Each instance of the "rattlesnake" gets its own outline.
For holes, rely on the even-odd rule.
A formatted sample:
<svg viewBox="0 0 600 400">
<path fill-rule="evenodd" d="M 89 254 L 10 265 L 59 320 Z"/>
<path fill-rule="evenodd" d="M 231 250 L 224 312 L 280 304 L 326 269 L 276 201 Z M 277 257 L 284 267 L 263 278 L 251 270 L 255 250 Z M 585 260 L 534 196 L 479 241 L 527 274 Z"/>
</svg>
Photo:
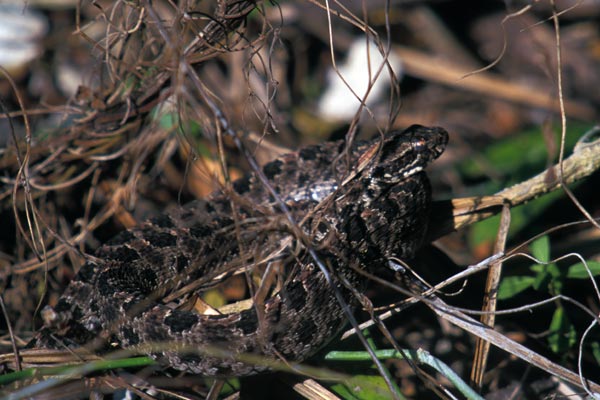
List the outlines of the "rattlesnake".
<svg viewBox="0 0 600 400">
<path fill-rule="evenodd" d="M 47 307 L 44 312 L 45 325 L 30 344 L 34 347 L 80 346 L 94 342 L 94 350 L 99 352 L 118 347 L 138 350 L 153 343 L 161 346 L 144 350 L 161 363 L 176 369 L 209 376 L 247 375 L 268 369 L 268 365 L 243 361 L 243 354 L 263 355 L 267 358 L 300 362 L 314 354 L 338 333 L 345 323 L 344 313 L 309 249 L 331 274 L 333 285 L 352 307 L 358 303 L 347 286 L 361 289 L 367 280 L 356 270 L 374 271 L 386 266 L 389 258 L 409 259 L 421 244 L 426 230 L 431 197 L 429 183 L 423 168 L 443 152 L 449 136 L 445 130 L 414 125 L 403 131 L 393 131 L 369 141 L 357 143 L 350 149 L 343 140 L 303 148 L 266 164 L 262 171 L 285 204 L 298 225 L 292 225 L 256 175 L 250 174 L 234 182 L 231 187 L 156 217 L 120 234 L 99 248 L 80 270 L 53 309 Z M 255 293 L 253 306 L 228 313 L 202 314 L 192 307 L 200 293 L 235 273 L 246 273 L 249 288 Z M 272 282 L 265 279 L 260 289 L 253 279 L 262 273 L 275 277 Z"/>
</svg>

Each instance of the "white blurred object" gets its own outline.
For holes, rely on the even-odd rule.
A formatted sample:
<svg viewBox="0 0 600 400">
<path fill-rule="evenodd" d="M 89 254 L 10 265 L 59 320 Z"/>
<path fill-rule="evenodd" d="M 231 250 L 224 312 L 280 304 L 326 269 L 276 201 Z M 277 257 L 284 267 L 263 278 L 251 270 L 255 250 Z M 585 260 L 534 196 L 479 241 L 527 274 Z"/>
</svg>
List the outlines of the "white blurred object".
<svg viewBox="0 0 600 400">
<path fill-rule="evenodd" d="M 6 69 L 12 74 L 19 75 L 25 71 L 28 63 L 40 55 L 42 51 L 42 47 L 41 40 L 48 30 L 48 22 L 44 15 L 30 10 L 24 4 L 0 4 L 0 65 Z"/>
<path fill-rule="evenodd" d="M 367 45 L 365 38 L 361 37 L 350 46 L 345 64 L 338 65 L 338 71 L 346 82 L 343 81 L 333 68 L 328 73 L 328 82 L 326 90 L 320 100 L 318 106 L 318 114 L 323 118 L 333 120 L 349 120 L 353 118 L 360 106 L 360 101 L 356 96 L 362 99 L 366 93 L 369 86 L 370 80 L 374 79 L 379 69 L 384 62 L 384 58 L 375 44 L 371 42 Z M 366 100 L 366 104 L 370 106 L 377 102 L 385 93 L 391 82 L 389 67 L 384 65 L 380 73 L 372 84 L 372 88 Z M 400 58 L 391 52 L 388 57 L 388 61 L 398 80 L 402 71 Z M 352 88 L 351 92 L 348 86 Z"/>
</svg>

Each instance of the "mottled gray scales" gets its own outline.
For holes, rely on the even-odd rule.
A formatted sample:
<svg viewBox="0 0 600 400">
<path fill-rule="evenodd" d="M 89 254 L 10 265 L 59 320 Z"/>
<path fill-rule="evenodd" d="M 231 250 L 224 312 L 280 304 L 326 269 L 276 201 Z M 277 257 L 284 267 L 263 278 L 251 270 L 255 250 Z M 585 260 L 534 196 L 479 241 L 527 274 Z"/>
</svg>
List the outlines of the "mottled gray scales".
<svg viewBox="0 0 600 400">
<path fill-rule="evenodd" d="M 375 269 L 385 267 L 389 258 L 410 258 L 421 244 L 426 231 L 431 197 L 429 184 L 424 168 L 443 152 L 448 138 L 443 128 L 428 128 L 415 125 L 402 132 L 394 131 L 368 142 L 357 143 L 349 150 L 343 141 L 307 147 L 266 164 L 262 170 L 288 207 L 295 221 L 304 221 L 301 227 L 308 241 L 294 236 L 285 216 L 256 176 L 251 174 L 233 183 L 237 198 L 232 201 L 224 192 L 216 192 L 207 199 L 193 202 L 169 213 L 157 216 L 135 228 L 120 234 L 97 250 L 96 257 L 85 264 L 63 294 L 55 308 L 44 309 L 45 324 L 30 346 L 61 348 L 52 337 L 69 346 L 82 345 L 101 337 L 125 348 L 154 343 L 161 343 L 161 349 L 149 354 L 160 362 L 173 368 L 209 376 L 251 374 L 268 369 L 263 366 L 244 364 L 237 355 L 249 353 L 299 362 L 313 355 L 339 332 L 345 322 L 345 316 L 324 276 L 308 253 L 306 246 L 310 244 L 322 263 L 332 272 L 333 283 L 350 305 L 356 306 L 357 302 L 339 278 L 359 289 L 366 283 L 356 269 Z M 200 314 L 192 305 L 203 292 L 234 273 L 254 268 L 263 269 L 270 265 L 279 267 L 279 284 L 269 288 L 267 296 L 249 308 L 224 314 Z M 227 356 L 220 357 L 205 352 L 217 349 L 226 350 Z M 111 349 L 108 342 L 96 350 Z"/>
</svg>

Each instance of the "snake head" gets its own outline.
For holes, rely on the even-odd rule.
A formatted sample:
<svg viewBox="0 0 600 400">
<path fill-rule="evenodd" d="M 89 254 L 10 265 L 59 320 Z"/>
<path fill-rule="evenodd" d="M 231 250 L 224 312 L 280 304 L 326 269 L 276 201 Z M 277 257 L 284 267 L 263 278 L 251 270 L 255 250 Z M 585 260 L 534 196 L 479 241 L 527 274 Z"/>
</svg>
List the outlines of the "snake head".
<svg viewBox="0 0 600 400">
<path fill-rule="evenodd" d="M 448 133 L 441 127 L 426 127 L 419 125 L 413 125 L 402 131 L 392 131 L 386 134 L 382 143 L 373 144 L 373 149 L 379 149 L 379 154 L 377 161 L 373 163 L 368 172 L 368 179 L 379 184 L 395 184 L 424 170 L 427 165 L 441 155 L 448 143 Z"/>
</svg>

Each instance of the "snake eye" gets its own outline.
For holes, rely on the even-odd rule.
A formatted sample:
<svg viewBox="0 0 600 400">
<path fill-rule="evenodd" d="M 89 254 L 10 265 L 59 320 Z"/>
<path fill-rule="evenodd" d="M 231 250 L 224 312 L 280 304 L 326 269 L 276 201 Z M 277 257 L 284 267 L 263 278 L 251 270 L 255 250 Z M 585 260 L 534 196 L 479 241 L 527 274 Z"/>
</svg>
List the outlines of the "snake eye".
<svg viewBox="0 0 600 400">
<path fill-rule="evenodd" d="M 427 141 L 423 138 L 419 138 L 419 139 L 412 142 L 412 146 L 414 151 L 419 152 L 421 152 L 427 149 Z"/>
</svg>

